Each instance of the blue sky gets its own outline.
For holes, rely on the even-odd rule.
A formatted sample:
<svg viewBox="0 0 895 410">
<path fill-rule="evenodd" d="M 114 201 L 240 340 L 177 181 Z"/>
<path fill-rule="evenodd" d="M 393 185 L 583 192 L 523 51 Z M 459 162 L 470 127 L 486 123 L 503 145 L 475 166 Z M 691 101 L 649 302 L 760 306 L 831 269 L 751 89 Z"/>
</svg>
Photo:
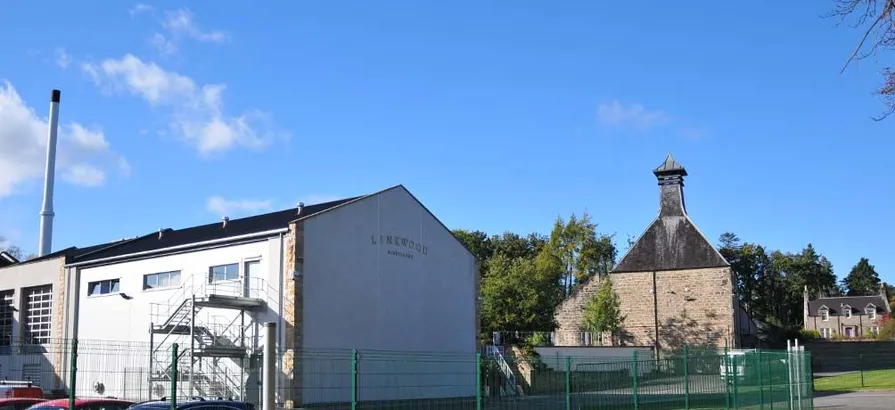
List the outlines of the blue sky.
<svg viewBox="0 0 895 410">
<path fill-rule="evenodd" d="M 869 257 L 885 280 L 895 281 L 895 256 L 888 248 L 894 190 L 885 165 L 892 152 L 891 122 L 872 122 L 883 106 L 871 93 L 879 81 L 879 65 L 869 60 L 838 73 L 861 33 L 820 17 L 834 2 L 790 3 L 764 1 L 683 8 L 672 2 L 449 2 L 396 0 L 387 2 L 279 2 L 248 7 L 234 3 L 170 2 L 93 7 L 61 2 L 50 9 L 29 1 L 5 4 L 0 36 L 6 40 L 0 64 L 0 136 L 0 233 L 31 252 L 36 249 L 42 178 L 44 126 L 51 88 L 62 89 L 60 164 L 57 177 L 55 250 L 67 245 L 87 245 L 167 227 L 182 227 L 309 202 L 370 192 L 403 183 L 450 227 L 498 231 L 548 232 L 554 218 L 588 210 L 603 232 L 616 233 L 622 246 L 626 235 L 638 235 L 657 213 L 658 191 L 652 171 L 669 151 L 690 171 L 686 192 L 689 214 L 713 242 L 725 230 L 772 248 L 797 251 L 810 242 L 831 259 L 841 278 L 860 257 Z"/>
</svg>

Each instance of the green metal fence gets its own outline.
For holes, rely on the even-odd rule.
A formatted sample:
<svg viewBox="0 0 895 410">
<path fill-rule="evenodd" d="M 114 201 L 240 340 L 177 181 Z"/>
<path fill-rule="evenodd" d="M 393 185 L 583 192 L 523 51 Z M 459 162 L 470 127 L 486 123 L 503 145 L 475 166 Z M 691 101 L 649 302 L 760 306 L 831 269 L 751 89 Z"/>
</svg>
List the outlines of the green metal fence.
<svg viewBox="0 0 895 410">
<path fill-rule="evenodd" d="M 890 390 L 895 389 L 895 355 L 885 353 L 879 354 L 848 354 L 849 352 L 836 355 L 830 354 L 812 357 L 815 380 L 814 387 L 816 391 L 831 392 L 840 392 L 867 389 Z"/>
<path fill-rule="evenodd" d="M 811 353 L 761 350 L 725 351 L 688 349 L 656 359 L 647 354 L 609 357 L 572 356 L 542 360 L 535 355 L 492 348 L 476 354 L 456 354 L 335 349 L 280 351 L 277 360 L 276 402 L 283 408 L 373 409 L 719 409 L 801 410 L 813 408 Z M 175 396 L 182 400 L 190 396 L 218 396 L 223 391 L 232 397 L 260 404 L 261 384 L 260 351 L 249 350 L 243 359 L 212 358 L 202 359 L 189 357 L 184 347 L 167 346 L 171 359 L 167 364 L 150 363 L 149 345 L 130 342 L 71 341 L 38 347 L 14 346 L 4 361 L 0 353 L 0 373 L 8 379 L 28 379 L 25 370 L 39 367 L 46 373 L 40 377 L 44 390 L 73 388 L 74 397 L 112 396 L 136 401 Z"/>
</svg>

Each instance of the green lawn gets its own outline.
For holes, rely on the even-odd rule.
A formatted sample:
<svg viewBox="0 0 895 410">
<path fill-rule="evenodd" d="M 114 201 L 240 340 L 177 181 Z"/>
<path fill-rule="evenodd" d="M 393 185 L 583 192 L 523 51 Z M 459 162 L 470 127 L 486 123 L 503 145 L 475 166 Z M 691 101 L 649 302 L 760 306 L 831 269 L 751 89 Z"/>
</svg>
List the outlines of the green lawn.
<svg viewBox="0 0 895 410">
<path fill-rule="evenodd" d="M 867 371 L 863 372 L 863 381 L 861 372 L 857 372 L 836 376 L 815 378 L 814 382 L 815 390 L 819 392 L 842 391 L 875 390 L 895 389 L 895 369 L 883 370 Z"/>
</svg>

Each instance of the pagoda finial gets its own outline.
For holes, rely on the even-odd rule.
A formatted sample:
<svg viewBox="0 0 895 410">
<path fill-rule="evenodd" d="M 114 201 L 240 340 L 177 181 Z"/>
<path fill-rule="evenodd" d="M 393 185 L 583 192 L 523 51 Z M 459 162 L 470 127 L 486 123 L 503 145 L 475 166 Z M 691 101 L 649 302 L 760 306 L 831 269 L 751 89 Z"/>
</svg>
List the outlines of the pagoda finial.
<svg viewBox="0 0 895 410">
<path fill-rule="evenodd" d="M 669 151 L 663 164 L 656 168 L 653 172 L 661 181 L 665 177 L 673 177 L 675 176 L 680 177 L 687 176 L 687 172 L 683 166 L 675 160 Z"/>
</svg>

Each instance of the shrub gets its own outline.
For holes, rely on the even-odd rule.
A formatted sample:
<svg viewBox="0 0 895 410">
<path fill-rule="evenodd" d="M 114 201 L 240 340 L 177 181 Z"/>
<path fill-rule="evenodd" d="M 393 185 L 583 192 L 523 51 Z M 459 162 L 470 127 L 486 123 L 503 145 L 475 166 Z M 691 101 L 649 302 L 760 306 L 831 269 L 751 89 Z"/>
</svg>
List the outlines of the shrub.
<svg viewBox="0 0 895 410">
<path fill-rule="evenodd" d="M 804 329 L 800 331 L 799 339 L 804 340 L 813 340 L 820 339 L 821 337 L 819 331 L 813 329 L 811 330 L 806 330 Z"/>
<path fill-rule="evenodd" d="M 882 316 L 880 321 L 879 332 L 877 335 L 877 340 L 895 340 L 895 319 L 892 318 L 891 314 L 886 314 Z"/>
</svg>

